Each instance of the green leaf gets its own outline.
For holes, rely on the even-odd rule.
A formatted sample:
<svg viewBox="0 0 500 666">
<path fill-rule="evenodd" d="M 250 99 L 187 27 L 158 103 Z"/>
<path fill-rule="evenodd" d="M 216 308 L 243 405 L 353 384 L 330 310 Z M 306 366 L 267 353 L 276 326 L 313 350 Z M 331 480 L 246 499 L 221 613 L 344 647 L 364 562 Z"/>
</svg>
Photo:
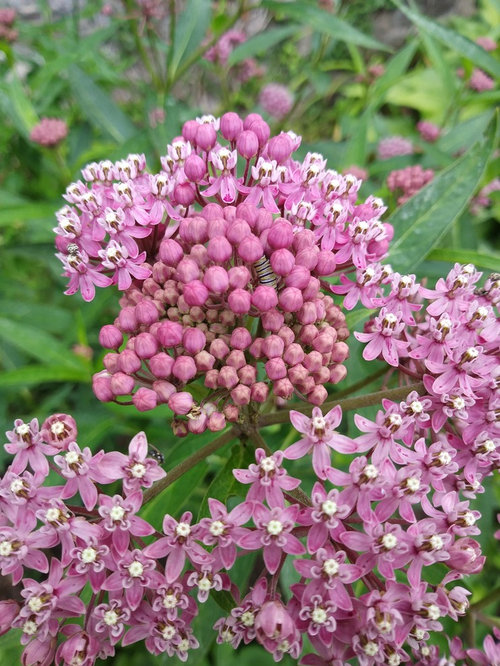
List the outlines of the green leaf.
<svg viewBox="0 0 500 666">
<path fill-rule="evenodd" d="M 346 151 L 343 157 L 342 164 L 345 169 L 353 165 L 364 165 L 366 158 L 367 136 L 369 124 L 370 126 L 371 115 L 367 109 L 358 119 L 357 118 L 355 133 L 348 142 Z"/>
<path fill-rule="evenodd" d="M 35 386 L 39 384 L 53 382 L 73 382 L 86 383 L 90 381 L 90 372 L 66 366 L 54 365 L 28 365 L 28 366 L 9 371 L 5 371 L 0 374 L 0 387 L 25 386 Z"/>
<path fill-rule="evenodd" d="M 237 603 L 229 591 L 223 590 L 217 591 L 213 589 L 210 593 L 211 598 L 217 603 L 217 605 L 229 615 L 233 609 L 237 606 Z"/>
<path fill-rule="evenodd" d="M 243 456 L 243 451 L 242 446 L 237 444 L 231 450 L 230 455 L 224 466 L 211 482 L 201 503 L 197 520 L 210 515 L 208 504 L 208 499 L 211 498 L 217 499 L 224 503 L 231 492 L 235 484 L 235 478 L 233 474 L 233 469 L 241 467 Z"/>
<path fill-rule="evenodd" d="M 290 25 L 270 29 L 257 34 L 235 48 L 230 55 L 228 61 L 228 65 L 232 66 L 246 59 L 265 52 L 289 36 L 299 32 L 301 26 L 295 25 Z"/>
<path fill-rule="evenodd" d="M 24 137 L 28 138 L 33 127 L 38 123 L 39 119 L 37 114 L 20 81 L 15 75 L 8 79 L 0 83 L 0 106 L 4 114 L 8 116 L 13 124 Z"/>
<path fill-rule="evenodd" d="M 34 220 L 39 220 L 53 217 L 60 204 L 56 204 L 43 202 L 26 202 L 10 206 L 4 206 L 0 212 L 0 227 L 9 227 L 14 228 L 22 226 L 27 222 L 31 222 Z M 57 221 L 54 218 L 54 223 Z"/>
<path fill-rule="evenodd" d="M 465 264 L 472 263 L 479 269 L 484 269 L 494 271 L 500 271 L 500 254 L 498 255 L 467 250 L 440 248 L 435 248 L 428 254 L 427 259 L 433 261 L 440 261 Z"/>
<path fill-rule="evenodd" d="M 400 78 L 407 70 L 418 46 L 418 41 L 415 39 L 411 41 L 386 63 L 384 73 L 374 81 L 368 90 L 369 100 L 369 106 L 377 108 L 383 103 L 387 92 Z"/>
<path fill-rule="evenodd" d="M 492 117 L 492 111 L 488 111 L 474 116 L 458 124 L 446 132 L 437 142 L 438 147 L 443 151 L 453 154 L 463 148 L 471 146 L 482 134 L 485 130 Z"/>
<path fill-rule="evenodd" d="M 191 56 L 193 51 L 200 46 L 204 38 L 206 32 L 210 24 L 211 16 L 211 2 L 208 0 L 189 0 L 185 10 L 181 15 L 176 26 L 175 40 L 173 46 L 173 50 L 169 62 L 169 68 L 168 77 L 171 82 L 175 81 L 175 74 L 182 63 L 187 57 Z"/>
<path fill-rule="evenodd" d="M 262 5 L 272 11 L 282 13 L 291 18 L 297 20 L 300 24 L 304 24 L 308 25 L 316 31 L 329 36 L 337 40 L 353 44 L 370 49 L 386 51 L 392 50 L 381 42 L 367 35 L 355 28 L 349 23 L 325 11 L 320 9 L 309 2 L 302 1 L 286 2 L 278 2 L 275 0 L 263 0 Z"/>
<path fill-rule="evenodd" d="M 137 131 L 133 124 L 107 93 L 76 65 L 71 65 L 68 69 L 70 86 L 84 116 L 96 127 L 100 129 L 119 143 L 131 138 Z"/>
<path fill-rule="evenodd" d="M 87 366 L 80 358 L 75 355 L 62 343 L 48 333 L 40 329 L 2 318 L 0 318 L 0 337 L 15 347 L 46 364 L 51 364 L 80 371 L 82 373 L 87 371 Z M 50 309 L 48 306 L 47 311 L 47 316 L 50 316 Z"/>
<path fill-rule="evenodd" d="M 396 211 L 388 220 L 394 228 L 395 240 L 392 244 L 388 260 L 394 270 L 404 273 L 414 271 L 417 266 L 438 243 L 440 239 L 462 212 L 477 188 L 494 147 L 497 124 L 496 117 L 489 125 L 483 138 L 462 157 L 441 173 L 430 183 Z"/>
<path fill-rule="evenodd" d="M 490 73 L 496 77 L 500 77 L 500 63 L 486 51 L 481 47 L 462 35 L 449 28 L 445 27 L 434 21 L 409 8 L 404 5 L 401 0 L 392 0 L 402 13 L 420 29 L 424 31 L 432 37 L 471 61 L 480 68 Z"/>
</svg>

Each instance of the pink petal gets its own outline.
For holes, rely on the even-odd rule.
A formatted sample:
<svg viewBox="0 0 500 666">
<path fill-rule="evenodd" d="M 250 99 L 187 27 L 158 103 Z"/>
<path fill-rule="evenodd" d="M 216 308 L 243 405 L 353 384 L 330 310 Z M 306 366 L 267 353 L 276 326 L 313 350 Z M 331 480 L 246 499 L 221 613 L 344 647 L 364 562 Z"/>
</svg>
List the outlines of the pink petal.
<svg viewBox="0 0 500 666">
<path fill-rule="evenodd" d="M 179 546 L 176 546 L 169 555 L 167 559 L 167 563 L 165 569 L 165 577 L 168 583 L 172 583 L 178 578 L 182 571 L 186 558 L 186 556 L 183 548 Z"/>
<path fill-rule="evenodd" d="M 292 460 L 297 459 L 302 457 L 306 455 L 310 450 L 313 444 L 308 438 L 302 439 L 288 447 L 283 452 L 284 458 Z"/>
<path fill-rule="evenodd" d="M 310 417 L 307 416 L 295 410 L 291 410 L 289 416 L 292 424 L 296 430 L 307 435 L 310 421 Z"/>
<path fill-rule="evenodd" d="M 281 559 L 282 551 L 276 544 L 272 543 L 264 548 L 263 556 L 265 564 L 270 574 L 274 574 L 278 569 Z"/>
</svg>

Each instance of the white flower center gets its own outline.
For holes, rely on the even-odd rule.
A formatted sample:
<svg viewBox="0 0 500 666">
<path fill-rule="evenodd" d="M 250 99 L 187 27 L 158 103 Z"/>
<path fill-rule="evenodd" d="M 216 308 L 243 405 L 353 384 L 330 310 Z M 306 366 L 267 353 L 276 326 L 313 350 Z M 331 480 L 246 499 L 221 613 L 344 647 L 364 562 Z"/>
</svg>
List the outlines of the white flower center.
<svg viewBox="0 0 500 666">
<path fill-rule="evenodd" d="M 443 466 L 448 465 L 451 461 L 452 459 L 449 453 L 445 451 L 443 451 L 439 453 L 438 458 L 440 462 Z"/>
<path fill-rule="evenodd" d="M 476 520 L 476 519 L 472 512 L 468 511 L 462 515 L 463 520 L 467 526 L 471 526 L 475 524 Z"/>
<path fill-rule="evenodd" d="M 118 505 L 116 505 L 111 508 L 109 516 L 115 522 L 121 521 L 125 515 L 125 510 L 122 506 Z"/>
<path fill-rule="evenodd" d="M 422 629 L 417 627 L 413 632 L 416 639 L 420 641 L 424 639 L 425 633 L 426 632 Z"/>
<path fill-rule="evenodd" d="M 394 534 L 388 533 L 383 535 L 382 539 L 382 543 L 385 549 L 390 550 L 394 548 L 397 545 L 398 541 L 396 537 Z"/>
<path fill-rule="evenodd" d="M 422 656 L 425 657 L 429 656 L 430 654 L 430 648 L 427 646 L 425 645 L 421 647 L 420 651 Z"/>
<path fill-rule="evenodd" d="M 162 629 L 162 637 L 166 640 L 171 640 L 176 634 L 176 630 L 172 625 L 168 624 Z"/>
<path fill-rule="evenodd" d="M 336 502 L 332 500 L 327 500 L 322 503 L 322 509 L 323 513 L 331 517 L 332 516 L 337 512 L 338 508 Z"/>
<path fill-rule="evenodd" d="M 267 528 L 267 532 L 272 535 L 275 536 L 279 535 L 283 530 L 283 526 L 281 522 L 277 520 L 270 520 L 266 527 Z"/>
<path fill-rule="evenodd" d="M 138 577 L 142 576 L 144 569 L 143 565 L 140 561 L 135 560 L 128 566 L 128 570 L 131 577 Z"/>
<path fill-rule="evenodd" d="M 423 412 L 423 408 L 422 403 L 418 400 L 414 400 L 410 405 L 411 409 L 414 414 L 419 414 Z"/>
<path fill-rule="evenodd" d="M 0 542 L 0 556 L 5 557 L 11 556 L 10 555 L 12 551 L 12 546 L 11 542 L 7 541 L 2 541 L 4 542 Z"/>
<path fill-rule="evenodd" d="M 250 611 L 245 611 L 241 616 L 241 621 L 245 626 L 250 627 L 254 626 L 255 620 L 255 614 Z"/>
<path fill-rule="evenodd" d="M 114 610 L 109 610 L 104 613 L 103 618 L 105 624 L 109 626 L 114 626 L 118 623 L 119 617 L 118 613 Z"/>
<path fill-rule="evenodd" d="M 378 471 L 374 464 L 369 464 L 364 467 L 363 474 L 369 479 L 376 479 L 378 476 Z"/>
<path fill-rule="evenodd" d="M 420 488 L 420 482 L 419 478 L 415 477 L 409 477 L 406 481 L 406 485 L 408 489 L 412 492 L 417 492 Z"/>
<path fill-rule="evenodd" d="M 328 576 L 332 576 L 337 574 L 340 566 L 337 560 L 336 560 L 332 558 L 324 561 L 322 569 Z"/>
<path fill-rule="evenodd" d="M 462 410 L 465 406 L 465 402 L 463 398 L 458 396 L 459 397 L 454 397 L 452 400 L 453 408 L 456 410 Z"/>
<path fill-rule="evenodd" d="M 381 633 L 388 633 L 391 631 L 392 627 L 392 623 L 388 620 L 385 618 L 381 618 L 377 623 L 377 625 Z"/>
<path fill-rule="evenodd" d="M 41 598 L 39 597 L 33 597 L 28 601 L 28 605 L 31 611 L 35 613 L 39 612 L 43 606 L 43 602 Z"/>
<path fill-rule="evenodd" d="M 395 653 L 391 655 L 390 654 L 388 661 L 388 666 L 399 666 L 401 663 L 401 659 L 399 655 Z"/>
<path fill-rule="evenodd" d="M 378 645 L 372 641 L 368 641 L 364 647 L 364 651 L 366 655 L 371 656 L 376 656 L 378 652 Z"/>
<path fill-rule="evenodd" d="M 37 633 L 38 626 L 37 625 L 34 621 L 29 620 L 24 623 L 22 631 L 26 634 L 29 635 L 33 635 Z"/>
<path fill-rule="evenodd" d="M 23 424 L 15 428 L 16 433 L 22 437 L 27 436 L 30 432 L 30 426 L 27 424 Z"/>
<path fill-rule="evenodd" d="M 441 615 L 440 611 L 438 606 L 434 604 L 430 604 L 427 608 L 427 613 L 428 617 L 432 620 L 437 620 Z"/>
<path fill-rule="evenodd" d="M 204 576 L 198 582 L 198 586 L 200 590 L 205 591 L 209 591 L 213 585 L 208 577 Z"/>
<path fill-rule="evenodd" d="M 317 416 L 312 418 L 312 427 L 315 432 L 321 431 L 319 432 L 325 431 L 326 427 L 326 421 L 323 416 Z"/>
<path fill-rule="evenodd" d="M 189 649 L 189 641 L 186 639 L 182 639 L 179 644 L 177 649 L 178 649 L 179 652 L 187 652 Z"/>
<path fill-rule="evenodd" d="M 495 451 L 496 447 L 494 442 L 492 439 L 488 439 L 483 442 L 483 446 L 486 451 L 487 452 L 491 452 Z"/>
<path fill-rule="evenodd" d="M 319 608 L 319 607 L 314 609 L 311 615 L 311 618 L 314 623 L 319 624 L 324 624 L 326 621 L 328 616 L 326 612 L 323 608 Z"/>
<path fill-rule="evenodd" d="M 68 465 L 72 465 L 78 463 L 80 459 L 80 454 L 77 452 L 73 451 L 69 451 L 65 456 L 65 460 Z"/>
<path fill-rule="evenodd" d="M 10 489 L 13 494 L 16 494 L 23 490 L 24 486 L 24 482 L 20 479 L 16 479 L 12 481 L 10 485 Z"/>
<path fill-rule="evenodd" d="M 65 430 L 65 425 L 62 421 L 57 421 L 52 424 L 50 429 L 53 434 L 57 436 L 63 434 Z"/>
<path fill-rule="evenodd" d="M 141 463 L 136 463 L 131 467 L 130 472 L 131 470 L 131 475 L 135 478 L 143 478 L 146 472 L 146 467 Z"/>
<path fill-rule="evenodd" d="M 83 563 L 89 564 L 95 562 L 97 557 L 97 550 L 92 547 L 89 546 L 82 550 L 81 557 Z"/>
<path fill-rule="evenodd" d="M 163 598 L 163 606 L 166 608 L 175 608 L 177 604 L 177 598 L 175 594 L 168 594 L 167 592 Z"/>
<path fill-rule="evenodd" d="M 218 536 L 222 535 L 224 532 L 225 526 L 223 522 L 219 520 L 214 520 L 210 525 L 209 530 L 212 535 L 217 537 Z"/>
<path fill-rule="evenodd" d="M 273 458 L 271 457 L 266 457 L 261 460 L 260 467 L 261 467 L 263 471 L 268 472 L 275 470 L 276 466 L 276 464 Z"/>
<path fill-rule="evenodd" d="M 397 316 L 392 313 L 387 313 L 384 318 L 384 321 L 388 324 L 393 324 L 397 323 L 398 319 Z"/>
<path fill-rule="evenodd" d="M 182 537 L 188 537 L 191 532 L 191 528 L 189 524 L 182 522 L 178 524 L 176 528 L 176 532 L 177 536 Z"/>
<path fill-rule="evenodd" d="M 429 539 L 429 543 L 432 549 L 435 550 L 441 550 L 444 546 L 442 538 L 438 535 L 432 535 Z"/>
<path fill-rule="evenodd" d="M 59 520 L 61 516 L 61 511 L 57 508 L 49 508 L 46 513 L 45 518 L 47 522 L 55 522 Z"/>
</svg>

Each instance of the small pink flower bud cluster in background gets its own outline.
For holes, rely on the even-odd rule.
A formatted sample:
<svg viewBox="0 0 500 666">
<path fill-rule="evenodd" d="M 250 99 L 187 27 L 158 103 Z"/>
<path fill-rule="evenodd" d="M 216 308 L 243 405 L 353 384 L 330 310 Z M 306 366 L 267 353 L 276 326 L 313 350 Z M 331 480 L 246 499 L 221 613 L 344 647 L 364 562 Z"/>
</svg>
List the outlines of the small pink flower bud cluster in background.
<svg viewBox="0 0 500 666">
<path fill-rule="evenodd" d="M 483 209 L 487 208 L 492 204 L 492 200 L 489 195 L 500 190 L 500 178 L 496 178 L 489 183 L 485 185 L 473 199 L 470 203 L 470 209 L 473 215 L 479 214 Z"/>
<path fill-rule="evenodd" d="M 428 142 L 434 142 L 441 136 L 441 132 L 440 128 L 436 125 L 428 121 L 421 121 L 417 123 L 417 129 L 422 139 Z"/>
<path fill-rule="evenodd" d="M 259 95 L 259 102 L 262 107 L 272 118 L 281 119 L 289 113 L 293 105 L 293 96 L 287 87 L 281 84 L 275 83 L 269 83 L 264 86 Z"/>
<path fill-rule="evenodd" d="M 42 118 L 40 122 L 31 129 L 30 137 L 31 141 L 45 147 L 53 147 L 57 145 L 66 138 L 68 131 L 67 123 L 63 120 L 54 118 Z"/>
<path fill-rule="evenodd" d="M 228 66 L 229 57 L 235 48 L 239 45 L 247 41 L 247 36 L 244 31 L 233 29 L 223 34 L 215 45 L 206 51 L 204 57 L 207 61 L 218 63 L 224 67 Z M 231 70 L 231 75 L 237 79 L 241 84 L 254 77 L 262 76 L 264 72 L 264 68 L 258 64 L 254 58 L 246 58 L 235 65 Z"/>
<path fill-rule="evenodd" d="M 18 36 L 18 31 L 12 27 L 16 18 L 16 10 L 9 8 L 2 8 L 0 11 L 0 39 L 9 43 L 15 42 Z"/>
<path fill-rule="evenodd" d="M 377 147 L 377 158 L 383 160 L 399 156 L 410 155 L 414 153 L 414 148 L 411 141 L 401 136 L 390 136 L 380 140 Z"/>
<path fill-rule="evenodd" d="M 495 83 L 493 79 L 489 76 L 481 69 L 475 68 L 472 73 L 468 82 L 468 86 L 473 90 L 478 92 L 482 92 L 494 89 L 495 87 Z"/>
<path fill-rule="evenodd" d="M 190 431 L 221 430 L 227 420 L 235 420 L 242 405 L 265 403 L 271 390 L 275 397 L 289 399 L 294 394 L 318 406 L 328 397 L 324 383 L 338 383 L 347 373 L 342 363 L 348 356 L 346 319 L 330 295 L 327 277 L 354 266 L 362 268 L 384 256 L 394 230 L 379 219 L 386 209 L 381 200 L 370 196 L 362 203 L 356 204 L 361 181 L 352 174 L 342 175 L 328 168 L 322 155 L 309 152 L 302 163 L 291 158 L 301 139 L 290 132 L 271 137 L 268 124 L 256 113 L 243 118 L 228 112 L 220 120 L 208 115 L 185 123 L 181 136 L 168 146 L 159 174 L 148 174 L 143 155 L 130 155 L 126 160 L 89 164 L 82 172 L 84 179 L 67 188 L 68 204 L 57 213 L 56 244 L 69 281 L 68 295 L 80 289 L 85 300 L 93 299 L 96 286 L 117 285 L 124 293 L 118 318 L 101 330 L 100 343 L 111 352 L 104 358 L 105 370 L 94 377 L 94 392 L 101 401 L 128 399 L 142 412 L 166 402 L 176 415 L 187 415 Z M 208 394 L 200 404 L 195 404 L 187 384 L 202 377 Z M 178 434 L 187 433 L 187 426 L 180 424 Z"/>
<path fill-rule="evenodd" d="M 393 192 L 400 191 L 401 193 L 397 201 L 400 206 L 404 203 L 433 179 L 435 172 L 431 169 L 424 169 L 419 165 L 415 165 L 399 170 L 392 171 L 387 178 L 387 183 L 389 190 Z"/>
</svg>

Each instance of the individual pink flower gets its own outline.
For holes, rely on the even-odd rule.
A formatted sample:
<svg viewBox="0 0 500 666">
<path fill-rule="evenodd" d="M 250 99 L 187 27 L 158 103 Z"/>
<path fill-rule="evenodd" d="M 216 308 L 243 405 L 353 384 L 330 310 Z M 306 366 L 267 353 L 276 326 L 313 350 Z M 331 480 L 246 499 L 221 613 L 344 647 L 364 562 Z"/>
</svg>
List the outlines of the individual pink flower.
<svg viewBox="0 0 500 666">
<path fill-rule="evenodd" d="M 399 366 L 399 359 L 400 355 L 405 355 L 409 343 L 399 338 L 406 326 L 402 320 L 402 314 L 399 309 L 393 312 L 383 307 L 373 321 L 371 328 L 371 332 L 364 333 L 354 332 L 356 339 L 362 342 L 369 342 L 363 351 L 363 358 L 366 360 L 373 360 L 381 355 L 387 363 L 394 367 Z"/>
<path fill-rule="evenodd" d="M 224 504 L 213 498 L 208 498 L 208 504 L 211 516 L 210 518 L 203 518 L 200 522 L 200 528 L 204 530 L 203 542 L 207 545 L 218 547 L 212 552 L 220 558 L 226 570 L 231 569 L 237 556 L 236 543 L 245 530 L 240 527 L 248 522 L 252 514 L 253 508 L 250 502 L 245 502 L 236 506 L 232 511 L 228 512 Z"/>
<path fill-rule="evenodd" d="M 311 494 L 311 498 L 313 506 L 303 509 L 298 517 L 298 521 L 303 525 L 307 525 L 311 526 L 308 532 L 307 541 L 308 552 L 314 553 L 323 546 L 329 537 L 336 538 L 340 532 L 344 529 L 341 521 L 350 513 L 350 507 L 340 502 L 338 489 L 333 489 L 327 492 L 318 481 L 314 486 Z"/>
<path fill-rule="evenodd" d="M 107 533 L 111 534 L 111 541 L 114 549 L 121 555 L 126 551 L 129 545 L 131 535 L 141 537 L 150 535 L 154 532 L 154 528 L 143 519 L 136 515 L 142 504 L 142 492 L 136 491 L 123 498 L 119 494 L 112 497 L 100 494 L 98 512 L 103 519 L 100 524 Z"/>
<path fill-rule="evenodd" d="M 41 435 L 39 431 L 38 419 L 32 419 L 29 424 L 25 423 L 20 419 L 16 419 L 14 423 L 14 429 L 5 433 L 10 442 L 3 446 L 7 452 L 15 456 L 10 468 L 11 472 L 18 474 L 23 472 L 29 464 L 34 472 L 42 478 L 48 476 L 49 468 L 46 456 L 56 453 L 57 449 L 44 443 Z"/>
<path fill-rule="evenodd" d="M 340 406 L 336 406 L 323 416 L 319 407 L 313 407 L 312 416 L 308 417 L 294 410 L 290 411 L 290 419 L 296 430 L 304 435 L 302 439 L 288 447 L 284 452 L 284 457 L 294 460 L 302 457 L 312 451 L 312 462 L 315 473 L 321 479 L 327 479 L 326 473 L 330 465 L 330 449 L 345 453 L 353 453 L 357 450 L 355 443 L 349 438 L 339 433 L 334 429 L 342 422 L 342 411 Z"/>
<path fill-rule="evenodd" d="M 120 558 L 116 560 L 116 570 L 107 577 L 102 586 L 103 590 L 111 591 L 124 590 L 126 600 L 130 609 L 135 610 L 139 607 L 145 590 L 157 588 L 164 580 L 163 576 L 156 569 L 157 564 L 156 560 L 146 554 L 146 552 L 136 549 L 132 551 L 126 551 Z"/>
<path fill-rule="evenodd" d="M 255 452 L 256 464 L 251 463 L 247 469 L 234 469 L 233 473 L 236 479 L 241 483 L 252 485 L 247 494 L 247 500 L 262 501 L 265 497 L 270 507 L 285 507 L 283 491 L 289 491 L 297 488 L 300 484 L 300 480 L 289 476 L 286 470 L 281 465 L 284 455 L 282 451 L 277 451 L 268 456 L 264 449 L 258 448 Z"/>
<path fill-rule="evenodd" d="M 293 97 L 288 88 L 282 84 L 274 83 L 268 83 L 261 91 L 259 97 L 259 102 L 263 109 L 273 118 L 280 119 L 287 115 L 290 111 L 293 105 Z"/>
<path fill-rule="evenodd" d="M 435 142 L 440 136 L 441 132 L 440 128 L 436 125 L 428 121 L 419 121 L 417 124 L 417 129 L 420 135 L 425 141 L 430 142 Z"/>
</svg>

